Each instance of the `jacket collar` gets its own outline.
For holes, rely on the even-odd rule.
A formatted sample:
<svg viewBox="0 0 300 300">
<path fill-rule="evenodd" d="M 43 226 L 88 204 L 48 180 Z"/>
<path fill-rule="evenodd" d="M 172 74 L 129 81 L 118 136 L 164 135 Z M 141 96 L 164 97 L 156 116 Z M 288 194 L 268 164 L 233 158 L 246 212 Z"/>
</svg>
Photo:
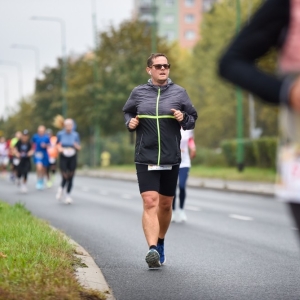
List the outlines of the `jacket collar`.
<svg viewBox="0 0 300 300">
<path fill-rule="evenodd" d="M 158 90 L 160 87 L 161 91 L 167 90 L 165 89 L 169 88 L 169 86 L 173 85 L 173 83 L 171 79 L 169 77 L 167 80 L 167 84 L 163 86 L 161 86 L 153 85 L 152 81 L 153 80 L 149 79 L 147 84 L 151 87 L 157 90 Z"/>
</svg>

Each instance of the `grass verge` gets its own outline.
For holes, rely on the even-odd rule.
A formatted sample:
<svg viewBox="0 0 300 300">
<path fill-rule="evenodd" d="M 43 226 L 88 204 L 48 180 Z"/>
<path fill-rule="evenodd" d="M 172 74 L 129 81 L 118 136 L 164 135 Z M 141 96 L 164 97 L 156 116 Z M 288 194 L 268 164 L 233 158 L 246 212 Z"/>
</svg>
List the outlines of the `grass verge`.
<svg viewBox="0 0 300 300">
<path fill-rule="evenodd" d="M 266 169 L 260 168 L 246 167 L 242 173 L 238 172 L 236 168 L 226 167 L 208 167 L 200 165 L 193 165 L 190 171 L 190 176 L 196 177 L 211 178 L 228 180 L 247 181 L 254 181 L 267 182 L 271 183 L 275 182 L 276 175 L 276 171 L 273 169 Z M 112 166 L 105 168 L 101 168 L 101 170 L 109 171 L 126 172 L 135 173 L 135 168 L 134 164 L 132 165 L 128 165 Z"/>
<path fill-rule="evenodd" d="M 12 206 L 0 201 L 0 300 L 7 300 L 42 300 L 93 300 L 106 299 L 104 294 L 92 290 L 88 290 L 80 286 L 75 277 L 74 271 L 76 266 L 80 263 L 74 255 L 74 249 L 60 232 L 51 229 L 47 223 L 32 216 L 29 211 L 25 209 L 24 205 L 18 203 Z"/>
</svg>

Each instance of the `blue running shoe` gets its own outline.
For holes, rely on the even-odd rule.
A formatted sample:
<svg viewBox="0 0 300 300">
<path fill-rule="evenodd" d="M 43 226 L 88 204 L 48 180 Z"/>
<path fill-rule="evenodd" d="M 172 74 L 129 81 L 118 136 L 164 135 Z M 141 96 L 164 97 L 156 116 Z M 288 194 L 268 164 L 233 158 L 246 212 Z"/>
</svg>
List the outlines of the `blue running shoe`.
<svg viewBox="0 0 300 300">
<path fill-rule="evenodd" d="M 164 254 L 164 245 L 162 244 L 158 244 L 157 246 L 157 250 L 160 256 L 160 261 L 161 265 L 164 265 L 166 262 L 166 258 Z"/>
<path fill-rule="evenodd" d="M 150 249 L 147 254 L 145 259 L 147 263 L 149 268 L 152 269 L 153 269 L 161 267 L 160 258 L 158 251 L 154 249 Z"/>
</svg>

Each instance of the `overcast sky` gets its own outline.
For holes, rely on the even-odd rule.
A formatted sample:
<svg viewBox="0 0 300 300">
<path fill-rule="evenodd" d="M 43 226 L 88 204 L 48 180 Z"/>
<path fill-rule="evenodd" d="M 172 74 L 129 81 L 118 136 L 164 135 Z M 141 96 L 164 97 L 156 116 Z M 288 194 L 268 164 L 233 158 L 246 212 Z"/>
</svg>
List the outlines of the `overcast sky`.
<svg viewBox="0 0 300 300">
<path fill-rule="evenodd" d="M 29 19 L 33 16 L 41 16 L 56 17 L 64 19 L 66 26 L 66 33 L 67 53 L 82 53 L 93 47 L 92 22 L 91 16 L 92 6 L 92 0 L 0 0 L 0 61 L 11 61 L 18 62 L 22 65 L 23 95 L 27 96 L 33 93 L 34 89 L 34 79 L 36 75 L 34 52 L 29 50 L 15 49 L 10 48 L 12 44 L 17 44 L 34 45 L 39 49 L 40 57 L 40 71 L 46 66 L 55 66 L 57 57 L 61 56 L 61 42 L 60 27 L 59 23 L 43 21 L 33 21 Z M 124 20 L 131 18 L 132 14 L 134 0 L 112 0 L 108 1 L 100 0 L 95 0 L 97 7 L 97 22 L 98 30 L 103 30 L 111 24 L 117 25 Z M 16 103 L 19 99 L 18 78 L 17 68 L 0 64 L 0 115 L 2 116 L 4 112 L 4 97 L 5 87 L 3 77 L 7 77 L 8 81 L 9 104 L 10 108 L 16 107 Z"/>
</svg>

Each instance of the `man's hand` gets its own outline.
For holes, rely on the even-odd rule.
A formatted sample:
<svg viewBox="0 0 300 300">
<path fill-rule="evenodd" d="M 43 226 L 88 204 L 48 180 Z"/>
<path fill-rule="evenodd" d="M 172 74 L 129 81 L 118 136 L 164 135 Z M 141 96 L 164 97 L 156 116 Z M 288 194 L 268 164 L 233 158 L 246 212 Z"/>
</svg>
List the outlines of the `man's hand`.
<svg viewBox="0 0 300 300">
<path fill-rule="evenodd" d="M 139 118 L 137 115 L 135 118 L 131 118 L 131 119 L 128 125 L 128 128 L 132 130 L 136 129 L 136 128 L 139 124 Z"/>
<path fill-rule="evenodd" d="M 289 100 L 291 107 L 298 112 L 300 112 L 300 77 L 298 77 L 294 83 L 290 91 L 290 95 Z"/>
<path fill-rule="evenodd" d="M 175 118 L 178 122 L 179 122 L 183 121 L 184 117 L 184 115 L 180 110 L 172 109 L 170 110 L 172 111 Z"/>
</svg>

